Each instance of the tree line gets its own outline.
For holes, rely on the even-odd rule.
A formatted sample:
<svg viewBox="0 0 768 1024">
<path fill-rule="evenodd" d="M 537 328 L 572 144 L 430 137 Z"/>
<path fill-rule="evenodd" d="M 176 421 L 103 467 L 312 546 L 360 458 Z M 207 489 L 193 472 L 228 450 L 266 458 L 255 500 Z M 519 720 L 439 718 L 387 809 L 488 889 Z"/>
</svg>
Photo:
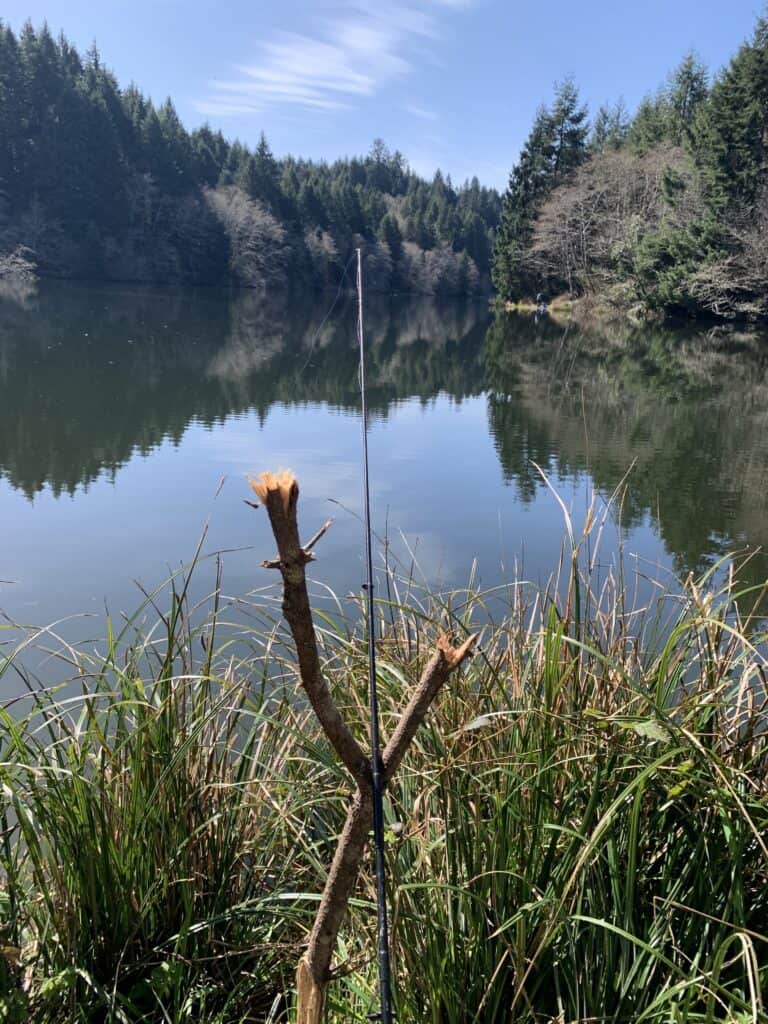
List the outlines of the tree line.
<svg viewBox="0 0 768 1024">
<path fill-rule="evenodd" d="M 596 296 L 621 308 L 751 319 L 768 318 L 768 17 L 759 18 L 751 37 L 713 80 L 700 60 L 690 52 L 656 93 L 645 98 L 631 117 L 622 101 L 599 109 L 592 121 L 572 79 L 557 86 L 553 103 L 540 107 L 505 191 L 493 262 L 493 280 L 502 300 L 517 300 L 540 293 Z"/>
<path fill-rule="evenodd" d="M 21 259 L 49 276 L 206 284 L 231 283 L 266 289 L 298 283 L 320 287 L 338 283 L 353 247 L 362 245 L 366 254 L 368 284 L 372 289 L 470 295 L 489 290 L 491 258 L 500 211 L 500 196 L 473 179 L 458 187 L 439 170 L 430 182 L 413 173 L 402 154 L 376 140 L 366 157 L 338 160 L 331 164 L 294 158 L 276 159 L 263 133 L 255 147 L 229 141 L 206 125 L 192 132 L 185 130 L 170 98 L 157 107 L 134 84 L 122 89 L 94 45 L 83 55 L 63 37 L 27 23 L 18 34 L 0 21 L 0 266 L 12 266 Z"/>
<path fill-rule="evenodd" d="M 484 395 L 488 426 L 503 476 L 520 502 L 530 502 L 543 484 L 538 468 L 567 477 L 590 472 L 600 493 L 611 494 L 633 464 L 622 499 L 621 522 L 628 531 L 645 523 L 650 510 L 679 573 L 704 572 L 716 551 L 724 554 L 743 542 L 765 549 L 768 542 L 768 469 L 754 458 L 763 445 L 765 410 L 768 405 L 768 365 L 761 336 L 727 325 L 669 330 L 665 325 L 559 323 L 555 318 L 492 316 L 485 303 L 411 299 L 372 293 L 365 306 L 369 413 L 376 420 L 388 418 L 405 399 L 427 403 L 442 393 L 457 402 Z M 0 478 L 31 499 L 44 488 L 71 495 L 103 475 L 114 476 L 137 452 L 148 454 L 167 439 L 178 445 L 192 422 L 210 427 L 251 410 L 262 425 L 275 407 L 317 405 L 354 412 L 360 404 L 353 296 L 319 329 L 328 298 L 240 289 L 230 295 L 183 289 L 84 289 L 69 283 L 47 288 L 28 306 L 6 305 L 0 318 Z M 755 558 L 742 570 L 744 582 L 763 584 L 767 561 Z M 90 385 L 83 389 L 83 367 Z"/>
</svg>

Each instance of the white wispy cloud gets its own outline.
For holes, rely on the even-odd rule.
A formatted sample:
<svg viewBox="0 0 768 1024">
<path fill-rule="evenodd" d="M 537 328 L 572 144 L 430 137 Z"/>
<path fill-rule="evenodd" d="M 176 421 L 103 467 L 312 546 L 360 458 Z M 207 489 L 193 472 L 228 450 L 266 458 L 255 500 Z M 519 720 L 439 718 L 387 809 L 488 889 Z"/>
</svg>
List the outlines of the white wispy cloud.
<svg viewBox="0 0 768 1024">
<path fill-rule="evenodd" d="M 410 115 L 423 120 L 434 121 L 438 120 L 438 115 L 436 112 L 424 107 L 412 104 L 405 104 L 402 109 Z"/>
<path fill-rule="evenodd" d="M 342 15 L 319 20 L 314 35 L 280 32 L 262 44 L 253 63 L 233 66 L 231 77 L 210 82 L 207 96 L 194 104 L 205 115 L 226 115 L 259 113 L 276 106 L 290 106 L 312 111 L 336 111 L 352 106 L 391 83 L 408 75 L 417 56 L 426 45 L 440 38 L 440 11 L 468 6 L 475 0 L 346 0 Z M 408 112 L 431 121 L 435 115 L 415 105 Z"/>
</svg>

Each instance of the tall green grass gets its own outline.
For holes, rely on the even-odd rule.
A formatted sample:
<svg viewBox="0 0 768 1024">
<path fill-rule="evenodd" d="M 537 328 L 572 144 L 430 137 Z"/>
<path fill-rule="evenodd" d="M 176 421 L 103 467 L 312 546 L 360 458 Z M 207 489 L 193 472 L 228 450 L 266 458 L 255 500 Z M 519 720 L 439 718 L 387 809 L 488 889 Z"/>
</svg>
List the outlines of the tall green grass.
<svg viewBox="0 0 768 1024">
<path fill-rule="evenodd" d="M 647 655 L 613 610 L 592 605 L 584 621 L 564 615 L 554 603 L 541 602 L 526 628 L 494 630 L 477 661 L 438 709 L 392 794 L 392 814 L 405 825 L 393 848 L 392 865 L 396 880 L 396 941 L 401 1019 L 446 1024 L 474 1021 L 669 1021 L 766 1020 L 762 997 L 768 977 L 768 808 L 764 664 L 737 613 L 731 591 L 705 597 L 692 585 L 657 652 Z"/>
<path fill-rule="evenodd" d="M 423 596 L 391 574 L 380 612 L 379 670 L 385 732 L 428 654 L 437 629 L 482 630 L 479 652 L 436 702 L 389 794 L 387 829 L 398 1019 L 415 1024 L 493 1024 L 516 1021 L 768 1022 L 768 703 L 761 594 L 743 592 L 722 567 L 641 609 L 627 607 L 630 585 L 609 575 L 598 585 L 578 541 L 571 539 L 561 578 L 544 590 L 519 582 L 488 595 L 474 586 L 445 598 Z M 347 783 L 298 695 L 291 653 L 270 599 L 252 605 L 247 630 L 226 633 L 215 597 L 207 619 L 188 607 L 183 579 L 152 630 L 131 622 L 95 656 L 69 650 L 69 689 L 30 692 L 26 704 L 3 710 L 0 760 L 0 1021 L 289 1021 L 293 975 L 346 808 Z M 365 874 L 340 943 L 328 1019 L 361 1022 L 374 1007 L 372 879 Z M 337 607 L 318 616 L 318 634 L 332 689 L 362 737 L 365 726 L 365 644 Z M 21 652 L 8 651 L 4 671 L 21 670 Z"/>
<path fill-rule="evenodd" d="M 105 649 L 99 657 L 66 650 L 72 673 L 64 689 L 29 692 L 29 710 L 19 713 L 20 701 L 0 713 L 3 729 L 0 753 L 3 845 L 0 854 L 4 877 L 0 943 L 13 953 L 4 959 L 5 1018 L 41 1021 L 194 1021 L 277 1020 L 292 980 L 293 961 L 313 908 L 300 894 L 316 891 L 339 818 L 335 796 L 340 774 L 317 744 L 305 712 L 278 695 L 270 698 L 251 670 L 214 645 L 219 611 L 195 630 L 186 600 L 187 579 L 171 587 L 169 613 L 160 617 L 157 627 L 137 636 L 133 621 L 116 637 L 109 622 Z M 266 652 L 258 670 L 269 671 Z"/>
</svg>

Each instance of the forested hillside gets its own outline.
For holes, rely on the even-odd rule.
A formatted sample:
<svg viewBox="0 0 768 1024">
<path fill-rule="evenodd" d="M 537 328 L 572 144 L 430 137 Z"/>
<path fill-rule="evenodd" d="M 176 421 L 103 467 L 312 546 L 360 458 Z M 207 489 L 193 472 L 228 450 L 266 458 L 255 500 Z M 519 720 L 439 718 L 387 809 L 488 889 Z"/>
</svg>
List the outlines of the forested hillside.
<svg viewBox="0 0 768 1024">
<path fill-rule="evenodd" d="M 42 275 L 156 282 L 229 283 L 265 288 L 300 282 L 320 287 L 338 283 L 352 247 L 362 243 L 366 253 L 368 286 L 374 289 L 469 295 L 488 289 L 494 231 L 499 219 L 500 197 L 474 180 L 456 189 L 439 171 L 430 182 L 411 172 L 404 157 L 377 140 L 367 156 L 327 164 L 292 158 L 276 160 L 263 134 L 253 150 L 206 127 L 188 133 L 169 99 L 158 108 L 133 85 L 122 90 L 94 47 L 83 56 L 64 38 L 26 25 L 18 35 L 0 22 L 0 262 L 17 267 L 33 264 Z"/>
<path fill-rule="evenodd" d="M 588 112 L 571 80 L 558 87 L 553 104 L 540 108 L 505 193 L 493 267 L 493 280 L 503 300 L 517 300 L 542 292 L 597 296 L 622 308 L 758 319 L 768 318 L 768 18 L 762 17 L 749 40 L 710 85 L 707 69 L 690 53 L 661 88 L 630 117 L 622 102 L 599 110 L 590 127 Z"/>
</svg>

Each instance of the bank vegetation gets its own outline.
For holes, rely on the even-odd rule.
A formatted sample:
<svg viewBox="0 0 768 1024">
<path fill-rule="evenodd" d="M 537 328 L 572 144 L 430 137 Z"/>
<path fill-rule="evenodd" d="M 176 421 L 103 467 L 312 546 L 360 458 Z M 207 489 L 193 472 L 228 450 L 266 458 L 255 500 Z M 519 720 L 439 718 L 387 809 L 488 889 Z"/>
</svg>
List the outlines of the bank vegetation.
<svg viewBox="0 0 768 1024">
<path fill-rule="evenodd" d="M 768 691 L 760 588 L 745 587 L 725 562 L 633 607 L 631 578 L 601 570 L 596 554 L 604 521 L 591 512 L 580 540 L 569 530 L 559 572 L 542 588 L 517 579 L 489 594 L 473 586 L 443 597 L 426 594 L 394 567 L 384 574 L 377 604 L 383 729 L 388 734 L 442 632 L 461 642 L 478 631 L 477 654 L 452 676 L 417 735 L 389 791 L 386 810 L 397 1019 L 418 1024 L 616 1020 L 661 1022 L 768 1021 L 764 1000 L 768 978 Z M 6 630 L 1 669 L 5 689 L 20 696 L 4 704 L 0 746 L 0 1014 L 15 1022 L 289 1021 L 294 979 L 345 814 L 350 780 L 297 692 L 296 655 L 272 593 L 261 589 L 246 602 L 224 602 L 218 574 L 205 616 L 188 605 L 188 574 L 161 587 L 130 620 L 109 623 L 99 647 L 68 648 L 53 631 Z M 373 885 L 368 859 L 337 943 L 329 995 L 329 1020 L 361 1023 L 376 1006 Z M 366 644 L 349 611 L 330 597 L 315 612 L 321 670 L 358 744 L 366 745 Z M 36 649 L 60 665 L 60 686 L 40 690 L 31 673 Z"/>
<path fill-rule="evenodd" d="M 183 125 L 170 98 L 157 106 L 134 85 L 121 87 L 94 45 L 83 55 L 63 36 L 27 23 L 18 34 L 0 21 L 0 256 L 25 246 L 42 276 L 160 283 L 221 284 L 259 289 L 339 287 L 352 250 L 359 245 L 366 251 L 368 289 L 454 295 L 479 294 L 490 290 L 490 258 L 500 210 L 500 195 L 473 179 L 457 187 L 440 171 L 427 181 L 411 170 L 404 156 L 377 139 L 366 156 L 325 163 L 289 156 L 276 158 L 263 134 L 252 145 L 226 139 L 207 125 L 190 132 Z"/>
<path fill-rule="evenodd" d="M 662 87 L 630 115 L 622 101 L 601 108 L 591 121 L 572 80 L 559 85 L 552 105 L 540 108 L 506 191 L 494 259 L 494 281 L 503 300 L 516 301 L 542 292 L 550 296 L 562 292 L 623 311 L 634 307 L 639 314 L 678 314 L 765 321 L 768 315 L 768 19 L 759 18 L 751 37 L 713 79 L 695 54 L 688 54 Z"/>
</svg>

